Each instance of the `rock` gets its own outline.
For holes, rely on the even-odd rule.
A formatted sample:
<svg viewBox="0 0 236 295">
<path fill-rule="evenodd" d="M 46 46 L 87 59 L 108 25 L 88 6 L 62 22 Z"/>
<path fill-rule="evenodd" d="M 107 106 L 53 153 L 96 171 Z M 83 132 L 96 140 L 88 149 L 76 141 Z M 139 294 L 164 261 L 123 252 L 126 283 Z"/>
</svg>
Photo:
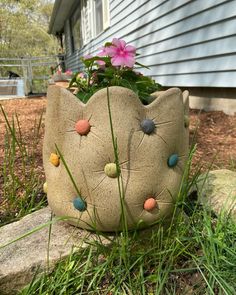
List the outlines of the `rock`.
<svg viewBox="0 0 236 295">
<path fill-rule="evenodd" d="M 232 219 L 236 221 L 236 172 L 231 171 L 229 170 L 223 169 L 221 170 L 216 170 L 200 175 L 196 187 L 198 193 L 198 197 L 201 203 L 214 211 L 218 216 L 222 211 L 228 215 L 229 214 L 232 218 Z"/>
<path fill-rule="evenodd" d="M 36 272 L 39 274 L 47 270 L 48 270 L 48 258 L 47 260 L 48 250 L 49 225 L 35 232 L 3 248 L 1 246 L 2 246 L 36 228 L 42 226 L 50 221 L 51 217 L 51 212 L 49 208 L 45 208 L 28 215 L 19 221 L 6 225 L 0 228 L 0 294 L 3 295 L 16 294 L 25 286 L 30 283 Z M 72 252 L 86 246 L 86 241 L 84 239 L 95 240 L 97 236 L 88 232 L 88 231 L 79 229 L 64 222 L 59 221 L 52 224 L 51 231 L 49 251 L 49 267 L 51 271 L 55 265 L 61 258 L 65 258 Z"/>
</svg>

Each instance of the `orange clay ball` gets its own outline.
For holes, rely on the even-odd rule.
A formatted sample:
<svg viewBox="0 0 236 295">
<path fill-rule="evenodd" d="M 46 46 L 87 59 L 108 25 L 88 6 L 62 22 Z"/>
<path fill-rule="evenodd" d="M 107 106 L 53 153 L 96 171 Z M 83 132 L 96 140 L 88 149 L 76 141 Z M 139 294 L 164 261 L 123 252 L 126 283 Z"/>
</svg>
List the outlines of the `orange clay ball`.
<svg viewBox="0 0 236 295">
<path fill-rule="evenodd" d="M 51 153 L 49 160 L 51 164 L 52 164 L 56 167 L 58 167 L 60 163 L 60 160 L 58 155 L 54 153 Z"/>
<path fill-rule="evenodd" d="M 156 208 L 157 204 L 156 200 L 153 198 L 148 198 L 144 203 L 144 208 L 145 210 L 150 211 Z"/>
<path fill-rule="evenodd" d="M 80 120 L 75 124 L 75 128 L 76 132 L 80 134 L 81 135 L 87 135 L 89 133 L 91 126 L 88 120 Z"/>
</svg>

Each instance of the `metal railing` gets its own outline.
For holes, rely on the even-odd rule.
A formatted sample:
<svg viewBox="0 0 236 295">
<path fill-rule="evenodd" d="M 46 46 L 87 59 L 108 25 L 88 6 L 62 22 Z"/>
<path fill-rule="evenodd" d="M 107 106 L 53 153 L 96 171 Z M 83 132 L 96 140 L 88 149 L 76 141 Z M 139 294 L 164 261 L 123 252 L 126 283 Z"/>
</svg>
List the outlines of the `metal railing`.
<svg viewBox="0 0 236 295">
<path fill-rule="evenodd" d="M 55 55 L 56 56 L 33 57 L 11 58 L 0 58 L 0 75 L 2 83 L 0 83 L 0 96 L 1 94 L 1 87 L 6 87 L 11 84 L 6 85 L 3 81 L 7 80 L 8 81 L 12 80 L 13 82 L 16 78 L 9 79 L 8 75 L 8 71 L 14 72 L 14 73 L 18 74 L 23 81 L 24 87 L 23 85 L 25 95 L 42 93 L 46 92 L 48 81 L 52 73 L 52 67 L 56 67 L 61 64 L 62 65 L 64 61 L 63 56 L 59 56 Z"/>
</svg>

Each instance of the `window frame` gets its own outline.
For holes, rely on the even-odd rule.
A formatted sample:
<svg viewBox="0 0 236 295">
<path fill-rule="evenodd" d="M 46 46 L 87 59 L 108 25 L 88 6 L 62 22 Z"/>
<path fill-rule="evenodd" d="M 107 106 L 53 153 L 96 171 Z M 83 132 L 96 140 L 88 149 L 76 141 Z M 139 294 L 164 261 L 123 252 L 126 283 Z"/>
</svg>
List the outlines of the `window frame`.
<svg viewBox="0 0 236 295">
<path fill-rule="evenodd" d="M 97 0 L 80 0 L 80 2 L 79 6 L 72 14 L 70 18 L 71 38 L 72 48 L 72 52 L 76 52 L 74 51 L 79 50 L 82 48 L 91 41 L 97 37 L 105 31 L 110 27 L 110 5 L 109 0 L 102 0 L 102 30 L 98 33 L 96 33 L 96 16 L 95 1 Z M 74 38 L 74 33 L 73 29 L 76 22 L 80 17 L 80 20 L 81 44 L 79 48 L 76 48 L 76 46 Z M 78 9 L 80 11 L 79 16 L 75 22 L 72 18 L 78 13 Z"/>
<path fill-rule="evenodd" d="M 80 39 L 79 44 L 80 42 L 80 46 L 79 48 L 82 48 L 84 45 L 82 32 L 82 28 L 81 26 L 82 22 L 81 7 L 81 3 L 79 3 L 79 7 L 76 8 L 78 9 L 75 9 L 70 18 L 70 30 L 71 38 L 72 52 L 75 52 L 78 48 L 77 48 L 75 43 L 76 43 L 75 39 L 74 28 L 75 27 L 77 22 L 80 20 Z"/>
</svg>

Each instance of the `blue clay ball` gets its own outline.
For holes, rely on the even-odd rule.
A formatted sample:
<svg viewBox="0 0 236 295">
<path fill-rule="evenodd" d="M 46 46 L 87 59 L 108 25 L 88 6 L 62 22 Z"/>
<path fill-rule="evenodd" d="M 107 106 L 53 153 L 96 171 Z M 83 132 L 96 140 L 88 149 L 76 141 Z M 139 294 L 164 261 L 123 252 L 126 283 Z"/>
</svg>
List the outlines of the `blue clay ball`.
<svg viewBox="0 0 236 295">
<path fill-rule="evenodd" d="M 168 158 L 168 162 L 167 162 L 169 167 L 175 167 L 177 165 L 179 158 L 177 154 L 173 154 Z"/>
<path fill-rule="evenodd" d="M 140 125 L 142 130 L 144 133 L 149 135 L 150 134 L 154 132 L 155 128 L 155 122 L 154 124 L 153 120 L 149 119 L 144 119 L 141 123 Z"/>
<path fill-rule="evenodd" d="M 78 197 L 73 200 L 73 204 L 75 208 L 76 209 L 80 211 L 81 212 L 85 211 L 87 207 L 86 202 L 79 197 Z"/>
</svg>

